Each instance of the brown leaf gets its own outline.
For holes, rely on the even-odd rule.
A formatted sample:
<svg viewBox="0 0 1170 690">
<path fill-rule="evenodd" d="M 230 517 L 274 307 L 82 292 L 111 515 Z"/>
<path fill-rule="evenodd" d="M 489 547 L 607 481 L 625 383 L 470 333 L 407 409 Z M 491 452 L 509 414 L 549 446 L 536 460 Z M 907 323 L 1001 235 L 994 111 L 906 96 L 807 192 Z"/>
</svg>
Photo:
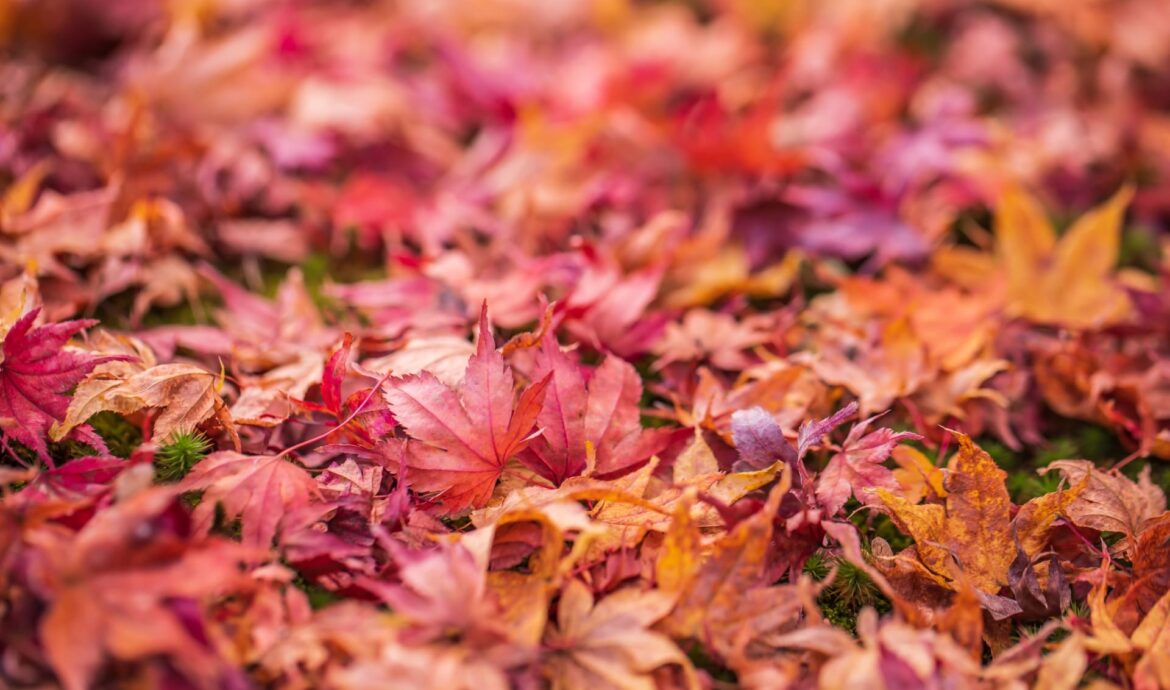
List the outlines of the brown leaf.
<svg viewBox="0 0 1170 690">
<path fill-rule="evenodd" d="M 663 622 L 664 629 L 674 637 L 696 637 L 704 640 L 721 654 L 729 654 L 740 640 L 749 641 L 761 635 L 772 632 L 796 618 L 807 601 L 797 594 L 797 585 L 771 586 L 764 576 L 773 532 L 773 517 L 788 487 L 783 483 L 773 489 L 765 506 L 754 515 L 736 525 L 731 531 L 719 538 L 685 585 L 673 614 Z"/>
<path fill-rule="evenodd" d="M 164 443 L 174 434 L 192 431 L 201 423 L 214 416 L 229 429 L 233 428 L 224 404 L 217 391 L 218 375 L 193 365 L 184 363 L 156 364 L 154 356 L 146 345 L 131 337 L 100 334 L 94 340 L 102 351 L 133 356 L 135 361 L 111 361 L 100 366 L 78 386 L 71 401 L 64 421 L 53 429 L 52 438 L 59 439 L 98 412 L 112 411 L 125 416 L 147 408 L 162 410 L 153 424 L 154 437 Z"/>
<path fill-rule="evenodd" d="M 982 655 L 984 626 L 983 609 L 979 595 L 969 582 L 959 580 L 957 591 L 949 607 L 936 619 L 935 623 L 938 630 L 950 634 L 954 640 L 966 649 L 973 659 L 980 659 Z"/>
<path fill-rule="evenodd" d="M 1071 487 L 1058 490 L 1032 499 L 1020 507 L 1012 523 L 1023 549 L 1030 558 L 1036 556 L 1047 547 L 1049 531 L 1058 517 L 1068 514 L 1069 507 L 1078 499 L 1088 486 L 1090 477 L 1089 473 L 1085 473 L 1081 480 Z"/>
<path fill-rule="evenodd" d="M 1166 495 L 1150 481 L 1147 467 L 1136 483 L 1120 474 L 1097 470 L 1089 460 L 1061 460 L 1049 464 L 1041 473 L 1057 470 L 1074 486 L 1087 479 L 1088 485 L 1066 509 L 1070 518 L 1076 525 L 1107 532 L 1118 532 L 1132 538 L 1138 534 L 1146 520 L 1166 510 Z"/>
<path fill-rule="evenodd" d="M 1132 641 L 1135 647 L 1143 652 L 1133 671 L 1134 687 L 1140 690 L 1160 690 L 1170 687 L 1170 591 L 1167 591 L 1145 617 L 1132 636 Z"/>
<path fill-rule="evenodd" d="M 1164 593 L 1170 590 L 1170 513 L 1165 513 L 1148 521 L 1137 538 L 1132 551 L 1132 580 L 1124 590 L 1117 592 L 1121 595 L 1111 603 L 1115 621 L 1122 630 L 1129 631 L 1135 628 L 1155 606 Z"/>
<path fill-rule="evenodd" d="M 673 597 L 661 592 L 626 588 L 597 601 L 583 583 L 573 579 L 564 587 L 557 611 L 557 622 L 545 635 L 545 644 L 551 651 L 546 663 L 546 672 L 552 687 L 557 690 L 654 690 L 657 686 L 650 673 L 661 666 L 675 664 L 682 667 L 688 679 L 688 687 L 697 687 L 689 660 L 669 637 L 648 628 L 667 614 L 674 604 Z"/>
<path fill-rule="evenodd" d="M 949 542 L 956 545 L 961 568 L 972 576 L 975 586 L 989 593 L 994 593 L 1007 582 L 1007 572 L 1014 555 L 1008 546 L 1011 542 L 1010 523 L 1012 504 L 1005 485 L 1006 474 L 986 452 L 976 446 L 966 435 L 957 434 L 961 450 L 951 459 L 946 485 L 948 494 L 946 499 Z"/>
<path fill-rule="evenodd" d="M 1106 603 L 1106 596 L 1108 589 L 1108 575 L 1111 562 L 1107 555 L 1097 572 L 1098 580 L 1089 593 L 1087 598 L 1092 634 L 1086 641 L 1087 649 L 1102 654 L 1123 654 L 1132 650 L 1133 645 L 1126 633 L 1118 627 Z"/>
</svg>

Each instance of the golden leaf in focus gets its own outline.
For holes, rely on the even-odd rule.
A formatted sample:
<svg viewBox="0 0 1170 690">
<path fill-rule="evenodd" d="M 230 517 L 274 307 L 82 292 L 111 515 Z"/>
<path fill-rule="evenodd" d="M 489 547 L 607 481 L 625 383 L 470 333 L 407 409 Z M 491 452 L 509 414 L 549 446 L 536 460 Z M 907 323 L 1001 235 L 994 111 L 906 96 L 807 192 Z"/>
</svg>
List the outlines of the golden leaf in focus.
<svg viewBox="0 0 1170 690">
<path fill-rule="evenodd" d="M 961 448 L 951 460 L 945 485 L 945 503 L 916 505 L 886 490 L 878 490 L 879 495 L 899 528 L 915 540 L 919 559 L 932 573 L 952 581 L 956 579 L 951 564 L 953 558 L 962 572 L 977 589 L 992 595 L 1008 582 L 1008 570 L 1015 555 L 1010 524 L 1012 504 L 1005 485 L 1006 475 L 988 454 L 973 443 L 968 436 L 955 432 Z"/>
</svg>

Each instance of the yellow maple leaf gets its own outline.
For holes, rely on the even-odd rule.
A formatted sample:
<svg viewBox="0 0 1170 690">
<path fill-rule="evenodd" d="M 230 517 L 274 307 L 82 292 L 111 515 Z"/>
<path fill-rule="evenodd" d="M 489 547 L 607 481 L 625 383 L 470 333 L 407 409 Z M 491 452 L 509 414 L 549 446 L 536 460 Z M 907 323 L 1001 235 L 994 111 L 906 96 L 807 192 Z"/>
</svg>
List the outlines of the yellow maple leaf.
<svg viewBox="0 0 1170 690">
<path fill-rule="evenodd" d="M 1082 215 L 1059 240 L 1041 204 L 1023 189 L 1012 185 L 1004 192 L 995 210 L 996 240 L 995 255 L 1007 278 L 1007 313 L 1039 323 L 1079 328 L 1098 327 L 1118 322 L 1126 317 L 1130 310 L 1129 300 L 1113 274 L 1118 260 L 1122 226 L 1125 210 L 1133 195 L 1133 187 L 1125 186 L 1106 202 Z"/>
<path fill-rule="evenodd" d="M 968 436 L 956 433 L 960 446 L 958 453 L 951 459 L 945 484 L 945 504 L 916 505 L 886 490 L 878 490 L 879 495 L 898 527 L 916 541 L 918 558 L 929 571 L 953 581 L 956 575 L 952 567 L 954 561 L 976 588 L 988 593 L 995 593 L 1008 582 L 1008 569 L 1015 555 L 1011 533 L 1011 501 L 1005 485 L 1006 474 L 987 453 L 974 444 Z"/>
</svg>

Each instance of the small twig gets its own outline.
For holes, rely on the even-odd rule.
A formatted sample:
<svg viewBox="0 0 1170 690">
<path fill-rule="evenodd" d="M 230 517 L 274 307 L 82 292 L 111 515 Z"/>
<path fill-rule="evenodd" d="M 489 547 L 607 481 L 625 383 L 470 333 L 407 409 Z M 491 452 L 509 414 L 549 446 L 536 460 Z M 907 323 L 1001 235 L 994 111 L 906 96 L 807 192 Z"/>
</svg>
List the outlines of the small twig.
<svg viewBox="0 0 1170 690">
<path fill-rule="evenodd" d="M 1118 471 L 1125 467 L 1136 459 L 1147 457 L 1150 453 L 1144 452 L 1142 448 L 1140 448 L 1124 458 L 1111 468 L 1112 471 Z"/>
<path fill-rule="evenodd" d="M 1065 524 L 1074 535 L 1087 547 L 1094 553 L 1103 557 L 1105 546 L 1099 547 L 1092 543 L 1086 536 L 1081 533 L 1074 523 L 1066 519 Z"/>
<path fill-rule="evenodd" d="M 378 380 L 365 397 L 347 417 L 339 424 L 318 435 L 291 446 L 278 453 L 275 457 L 280 458 L 296 450 L 325 439 L 330 435 L 340 430 L 353 421 L 364 409 L 385 382 L 391 376 L 391 372 L 387 372 Z"/>
</svg>

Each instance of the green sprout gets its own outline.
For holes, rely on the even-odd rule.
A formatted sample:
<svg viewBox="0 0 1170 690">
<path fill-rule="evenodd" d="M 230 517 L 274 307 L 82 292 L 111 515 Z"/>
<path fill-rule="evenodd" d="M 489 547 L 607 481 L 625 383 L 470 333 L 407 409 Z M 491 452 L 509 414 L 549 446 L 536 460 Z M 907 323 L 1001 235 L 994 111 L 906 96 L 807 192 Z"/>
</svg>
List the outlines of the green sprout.
<svg viewBox="0 0 1170 690">
<path fill-rule="evenodd" d="M 161 448 L 155 456 L 156 476 L 160 482 L 174 482 L 183 478 L 192 468 L 196 464 L 203 459 L 211 448 L 211 442 L 201 433 L 196 430 L 174 434 L 169 443 Z"/>
</svg>

